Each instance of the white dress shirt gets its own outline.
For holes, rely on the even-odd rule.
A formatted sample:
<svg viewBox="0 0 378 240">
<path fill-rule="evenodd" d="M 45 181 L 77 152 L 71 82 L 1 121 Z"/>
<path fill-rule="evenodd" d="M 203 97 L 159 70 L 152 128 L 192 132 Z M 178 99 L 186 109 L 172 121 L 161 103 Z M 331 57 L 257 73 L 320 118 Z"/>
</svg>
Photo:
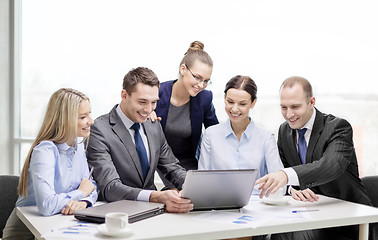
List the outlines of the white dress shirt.
<svg viewBox="0 0 378 240">
<path fill-rule="evenodd" d="M 135 123 L 127 117 L 123 112 L 120 107 L 120 103 L 116 109 L 117 112 L 123 124 L 124 124 L 126 128 L 129 132 L 131 136 L 132 140 L 135 146 L 135 131 L 130 127 Z M 147 137 L 144 130 L 144 127 L 141 125 L 139 132 L 146 150 L 147 154 L 148 161 L 150 162 L 150 154 L 148 142 Z M 139 201 L 144 201 L 148 202 L 150 198 L 150 196 L 153 191 L 154 190 L 143 190 L 141 191 L 140 191 L 137 197 L 138 202 Z"/>
<path fill-rule="evenodd" d="M 298 176 L 294 169 L 290 167 L 291 168 L 284 168 L 283 171 L 287 174 L 288 178 L 288 182 L 287 185 L 299 186 L 299 181 Z M 305 138 L 306 143 L 307 147 L 308 145 L 313 127 L 316 115 L 316 113 L 315 109 L 313 109 L 313 113 L 310 119 L 309 120 L 302 128 L 307 128 L 307 130 L 304 136 Z M 296 147 L 298 151 L 298 132 L 296 129 Z"/>
</svg>

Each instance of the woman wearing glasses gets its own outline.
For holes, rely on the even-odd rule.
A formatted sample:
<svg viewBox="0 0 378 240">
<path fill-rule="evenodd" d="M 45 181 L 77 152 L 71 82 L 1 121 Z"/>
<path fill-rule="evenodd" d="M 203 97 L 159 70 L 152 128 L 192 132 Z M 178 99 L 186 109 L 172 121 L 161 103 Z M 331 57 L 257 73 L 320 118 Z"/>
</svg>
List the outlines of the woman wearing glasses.
<svg viewBox="0 0 378 240">
<path fill-rule="evenodd" d="M 161 122 L 168 144 L 172 149 L 175 156 L 179 159 L 180 163 L 186 170 L 193 169 L 197 169 L 198 163 L 196 156 L 197 146 L 200 140 L 202 128 L 203 124 L 206 128 L 212 125 L 218 124 L 218 120 L 216 116 L 214 107 L 212 103 L 212 92 L 204 89 L 209 85 L 212 72 L 213 63 L 211 57 L 204 50 L 204 43 L 195 40 L 190 46 L 180 63 L 178 79 L 161 83 L 156 111 L 156 115 L 161 118 Z M 168 182 L 160 175 L 167 187 Z"/>
<path fill-rule="evenodd" d="M 254 81 L 250 77 L 238 75 L 232 78 L 226 85 L 224 93 L 225 110 L 229 118 L 228 120 L 218 125 L 210 127 L 205 131 L 202 141 L 201 148 L 201 154 L 198 169 L 212 170 L 221 169 L 259 169 L 259 177 L 264 176 L 265 174 L 278 171 L 283 168 L 274 136 L 272 133 L 256 125 L 250 117 L 249 114 L 256 104 L 257 98 L 257 87 Z M 257 188 L 253 191 L 257 193 Z"/>
</svg>

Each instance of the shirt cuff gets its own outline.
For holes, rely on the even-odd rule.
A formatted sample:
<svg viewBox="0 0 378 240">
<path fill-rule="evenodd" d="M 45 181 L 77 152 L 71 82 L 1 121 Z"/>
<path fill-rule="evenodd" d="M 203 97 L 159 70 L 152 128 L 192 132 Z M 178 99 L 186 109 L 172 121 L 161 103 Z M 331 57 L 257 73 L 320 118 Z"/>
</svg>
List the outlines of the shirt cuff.
<svg viewBox="0 0 378 240">
<path fill-rule="evenodd" d="M 291 185 L 287 185 L 287 194 L 290 195 L 291 195 L 291 191 L 292 187 Z"/>
<path fill-rule="evenodd" d="M 67 194 L 71 199 L 71 200 L 75 200 L 77 201 L 83 198 L 83 192 L 80 190 L 76 190 L 72 191 Z"/>
<path fill-rule="evenodd" d="M 150 196 L 153 191 L 154 190 L 144 190 L 140 191 L 138 195 L 136 200 L 138 201 L 142 201 L 149 202 Z"/>
<path fill-rule="evenodd" d="M 288 181 L 287 185 L 290 185 L 299 186 L 299 181 L 298 176 L 293 168 L 285 168 L 281 170 L 284 171 L 288 177 Z"/>
<path fill-rule="evenodd" d="M 91 207 L 96 201 L 96 199 L 94 199 L 92 195 L 92 198 L 90 194 L 89 196 L 80 200 L 80 201 L 84 201 L 87 202 L 87 207 Z"/>
<path fill-rule="evenodd" d="M 86 203 L 87 205 L 86 209 L 87 208 L 92 206 L 92 203 L 88 200 L 83 200 L 85 199 L 81 200 L 79 200 Z"/>
</svg>

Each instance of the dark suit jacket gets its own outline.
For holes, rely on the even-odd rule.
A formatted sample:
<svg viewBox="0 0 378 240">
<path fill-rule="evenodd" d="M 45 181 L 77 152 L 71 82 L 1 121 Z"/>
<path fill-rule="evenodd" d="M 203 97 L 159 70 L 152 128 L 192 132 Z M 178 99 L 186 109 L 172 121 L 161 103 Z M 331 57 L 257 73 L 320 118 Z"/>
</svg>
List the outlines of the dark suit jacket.
<svg viewBox="0 0 378 240">
<path fill-rule="evenodd" d="M 149 120 L 142 124 L 146 133 L 148 141 L 150 153 L 150 168 L 145 180 L 143 179 L 141 167 L 135 145 L 132 140 L 131 136 L 118 115 L 116 110 L 117 104 L 108 114 L 98 117 L 92 127 L 87 152 L 87 156 L 89 164 L 94 167 L 93 175 L 97 183 L 102 195 L 106 201 L 115 201 L 123 199 L 135 200 L 142 189 L 156 190 L 154 183 L 154 174 L 156 169 L 160 170 L 168 180 L 172 182 L 177 188 L 181 189 L 186 174 L 185 170 L 180 166 L 178 161 L 174 156 L 166 141 L 165 136 L 158 120 L 153 123 Z"/>
<path fill-rule="evenodd" d="M 296 147 L 296 131 L 292 129 L 286 122 L 280 126 L 278 138 L 278 145 L 281 159 L 285 167 L 292 167 L 296 172 L 298 176 L 301 189 L 311 188 L 315 193 L 348 201 L 370 205 L 370 201 L 359 177 L 358 166 L 352 138 L 353 132 L 351 126 L 346 120 L 330 115 L 324 114 L 316 109 L 316 117 L 307 150 L 306 160 L 306 164 L 302 166 Z"/>
<path fill-rule="evenodd" d="M 192 132 L 192 137 L 193 155 L 195 156 L 197 148 L 200 138 L 202 131 L 202 124 L 204 124 L 205 128 L 219 123 L 215 113 L 215 109 L 212 103 L 212 92 L 207 90 L 203 90 L 194 97 L 190 97 L 190 112 Z M 165 129 L 172 92 L 173 83 L 178 80 L 170 81 L 161 83 L 159 90 L 159 100 L 155 111 L 157 115 L 162 118 L 161 123 L 163 130 Z"/>
</svg>

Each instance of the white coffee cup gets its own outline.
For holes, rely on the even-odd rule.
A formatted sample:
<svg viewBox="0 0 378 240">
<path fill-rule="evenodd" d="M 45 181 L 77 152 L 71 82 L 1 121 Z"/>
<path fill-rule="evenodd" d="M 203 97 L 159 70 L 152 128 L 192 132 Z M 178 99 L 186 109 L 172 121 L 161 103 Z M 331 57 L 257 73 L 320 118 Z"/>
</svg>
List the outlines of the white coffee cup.
<svg viewBox="0 0 378 240">
<path fill-rule="evenodd" d="M 276 200 L 278 201 L 283 199 L 284 194 L 284 190 L 283 188 L 279 188 L 275 193 L 270 193 L 269 197 L 267 198 L 272 200 Z"/>
<path fill-rule="evenodd" d="M 126 229 L 128 225 L 128 215 L 127 213 L 119 212 L 110 212 L 112 213 L 107 213 L 105 216 L 105 223 L 107 228 L 109 232 L 117 232 L 122 231 Z"/>
</svg>

